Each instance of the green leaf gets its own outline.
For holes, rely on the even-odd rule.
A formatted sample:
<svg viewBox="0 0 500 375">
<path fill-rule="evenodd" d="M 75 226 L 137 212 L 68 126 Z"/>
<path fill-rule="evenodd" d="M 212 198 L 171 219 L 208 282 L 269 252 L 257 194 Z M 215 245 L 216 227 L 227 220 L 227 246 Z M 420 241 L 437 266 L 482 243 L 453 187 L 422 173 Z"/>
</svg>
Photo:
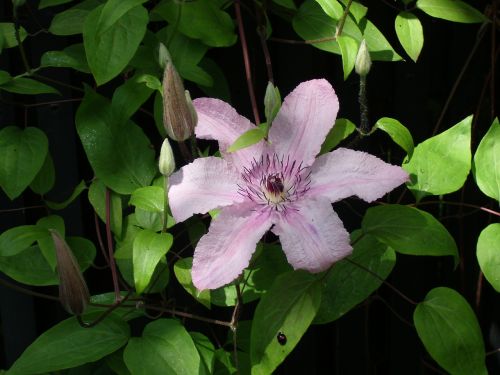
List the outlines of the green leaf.
<svg viewBox="0 0 500 375">
<path fill-rule="evenodd" d="M 472 374 L 483 375 L 488 374 L 485 364 L 485 349 L 480 327 L 472 309 L 465 299 L 457 292 L 448 288 L 440 287 L 430 291 L 423 302 L 419 303 L 414 313 L 414 323 L 418 334 L 428 352 L 437 363 L 450 373 L 455 375 L 468 375 Z"/>
<path fill-rule="evenodd" d="M 452 255 L 457 265 L 458 259 L 458 252 L 457 247 L 453 238 L 442 224 L 430 214 L 415 208 L 393 204 L 381 206 L 372 207 L 367 210 L 362 222 L 362 229 L 365 234 L 370 234 L 399 253 L 411 255 L 440 256 Z"/>
<path fill-rule="evenodd" d="M 12 78 L 8 72 L 1 70 L 0 71 L 0 85 L 11 80 Z"/>
<path fill-rule="evenodd" d="M 350 2 L 350 4 L 349 13 L 354 17 L 355 21 L 359 24 L 364 17 L 366 16 L 368 9 L 367 7 L 356 1 L 344 0 L 340 0 L 344 7 Z"/>
<path fill-rule="evenodd" d="M 42 167 L 48 152 L 48 141 L 44 132 L 38 128 L 28 127 L 23 130 L 14 126 L 7 126 L 0 130 L 0 185 L 9 198 L 12 200 L 19 196 L 29 185 L 34 179 Z"/>
<path fill-rule="evenodd" d="M 157 170 L 154 158 L 154 151 L 150 146 L 150 141 L 139 127 L 129 120 L 125 125 L 117 122 L 112 108 L 107 100 L 93 91 L 87 88 L 85 96 L 76 114 L 76 122 L 77 130 L 90 163 L 97 177 L 110 188 L 121 194 L 130 194 L 135 190 L 140 187 L 149 185 Z"/>
<path fill-rule="evenodd" d="M 234 24 L 230 16 L 227 12 L 221 10 L 219 5 L 212 0 L 199 0 L 191 2 L 184 2 L 180 3 L 175 1 L 165 2 L 160 3 L 153 11 L 157 13 L 171 24 L 177 24 L 180 32 L 193 39 L 200 39 L 204 44 L 214 47 L 224 47 L 233 45 L 236 41 L 237 37 L 234 31 Z"/>
<path fill-rule="evenodd" d="M 127 13 L 134 8 L 142 4 L 148 0 L 107 0 L 103 7 L 98 21 L 97 28 L 97 34 L 101 35 L 114 25 Z"/>
<path fill-rule="evenodd" d="M 332 39 L 326 41 L 312 44 L 314 47 L 337 54 L 341 54 L 338 42 L 334 40 L 337 30 L 338 20 L 334 20 L 326 14 L 318 3 L 313 0 L 306 0 L 299 9 L 293 20 L 293 29 L 305 40 L 313 40 L 329 38 Z M 362 19 L 359 27 L 351 17 L 346 17 L 342 33 L 343 37 L 349 36 L 359 43 L 364 38 L 366 42 L 373 60 L 390 61 L 398 61 L 402 58 L 396 53 L 382 33 L 368 20 Z"/>
<path fill-rule="evenodd" d="M 498 293 L 500 290 L 500 223 L 494 223 L 483 229 L 478 239 L 477 246 L 477 257 L 481 270 L 488 281 Z"/>
<path fill-rule="evenodd" d="M 182 375 L 198 375 L 200 370 L 200 357 L 192 338 L 179 321 L 171 319 L 159 319 L 148 324 L 145 328 L 141 338 L 131 338 L 124 352 L 124 360 L 131 373 L 135 375 L 175 374 Z"/>
<path fill-rule="evenodd" d="M 201 362 L 200 371 L 199 375 L 206 375 L 213 374 L 213 371 L 215 359 L 215 350 L 214 346 L 210 340 L 204 335 L 198 332 L 189 332 L 192 338 L 198 352 L 200 356 Z"/>
<path fill-rule="evenodd" d="M 359 47 L 359 43 L 354 39 L 348 36 L 342 36 L 337 37 L 337 41 L 341 52 L 343 69 L 344 75 L 344 80 L 346 80 L 354 68 L 355 62 Z"/>
<path fill-rule="evenodd" d="M 59 91 L 48 85 L 33 79 L 21 77 L 16 77 L 9 81 L 0 85 L 0 90 L 8 91 L 12 93 L 29 95 L 46 94 L 56 94 L 60 95 Z"/>
<path fill-rule="evenodd" d="M 289 9 L 295 10 L 296 8 L 294 1 L 295 0 L 272 0 L 273 2 L 282 6 Z"/>
<path fill-rule="evenodd" d="M 470 148 L 471 136 L 471 128 L 472 116 L 469 116 L 451 128 L 417 145 L 409 162 L 402 166 L 410 175 L 411 181 L 407 184 L 409 189 L 411 190 L 418 200 L 427 195 L 440 195 L 454 192 L 460 189 L 463 185 L 469 173 L 471 165 L 471 152 Z"/>
<path fill-rule="evenodd" d="M 372 235 L 363 235 L 357 231 L 351 235 L 352 239 L 357 240 L 353 248 L 353 254 L 346 259 L 338 262 L 323 281 L 323 288 L 320 308 L 313 323 L 326 323 L 334 321 L 348 312 L 358 304 L 362 302 L 382 284 L 382 280 L 388 277 L 396 262 L 396 255 L 394 250 L 378 241 Z"/>
<path fill-rule="evenodd" d="M 374 129 L 379 129 L 383 131 L 389 135 L 393 141 L 401 147 L 408 155 L 411 159 L 413 153 L 414 147 L 414 143 L 411 134 L 407 128 L 398 121 L 398 120 L 386 117 L 383 117 L 376 122 Z"/>
<path fill-rule="evenodd" d="M 46 199 L 45 203 L 50 209 L 57 210 L 61 210 L 65 208 L 73 202 L 87 187 L 84 180 L 82 180 L 75 188 L 71 195 L 67 199 L 62 202 L 57 202 L 47 201 Z"/>
<path fill-rule="evenodd" d="M 91 328 L 82 328 L 75 318 L 68 319 L 54 326 L 37 338 L 24 352 L 9 370 L 9 374 L 16 375 L 37 374 L 70 368 L 98 360 L 118 349 L 126 343 L 130 334 L 129 326 L 124 322 L 112 316 L 108 316 L 98 324 Z"/>
<path fill-rule="evenodd" d="M 423 29 L 420 20 L 412 13 L 404 11 L 398 14 L 395 20 L 395 29 L 399 40 L 406 52 L 414 62 L 416 62 L 422 49 L 424 41 Z"/>
<path fill-rule="evenodd" d="M 473 172 L 477 185 L 484 194 L 500 202 L 500 124 L 497 117 L 486 134 L 482 139 L 474 156 L 473 168 Z"/>
<path fill-rule="evenodd" d="M 144 84 L 142 80 L 142 75 L 136 75 L 129 79 L 122 85 L 116 89 L 113 95 L 112 102 L 111 104 L 117 116 L 117 123 L 123 123 L 127 121 L 146 101 L 151 95 L 153 91 L 149 86 Z"/>
<path fill-rule="evenodd" d="M 139 208 L 147 211 L 156 212 L 160 213 L 164 211 L 164 207 L 165 195 L 164 189 L 158 186 L 148 186 L 137 189 L 133 192 L 130 199 L 129 204 Z"/>
<path fill-rule="evenodd" d="M 417 0 L 416 7 L 420 9 L 427 14 L 433 17 L 460 23 L 480 23 L 488 20 L 483 14 L 469 4 L 459 0 Z"/>
<path fill-rule="evenodd" d="M 60 234 L 61 238 L 65 238 L 65 225 L 64 221 L 61 216 L 55 215 L 49 215 L 38 220 L 36 225 L 40 228 L 47 229 L 47 235 L 37 239 L 40 250 L 50 266 L 52 270 L 56 269 L 57 262 L 56 257 L 56 252 L 53 238 L 48 231 L 49 229 L 56 230 Z"/>
<path fill-rule="evenodd" d="M 148 87 L 149 89 L 158 91 L 161 95 L 162 93 L 162 85 L 159 79 L 155 76 L 147 74 L 143 74 L 138 77 L 137 82 L 142 84 Z"/>
<path fill-rule="evenodd" d="M 146 229 L 139 233 L 135 238 L 133 245 L 133 255 L 134 275 L 135 287 L 138 294 L 142 293 L 148 285 L 150 281 L 154 271 L 160 260 L 169 250 L 173 242 L 173 236 L 168 233 L 157 233 Z"/>
<path fill-rule="evenodd" d="M 106 223 L 106 187 L 102 181 L 95 179 L 89 187 L 88 196 L 89 201 L 97 214 L 104 223 Z M 122 200 L 120 195 L 111 190 L 110 191 L 110 225 L 112 232 L 120 236 L 122 232 L 122 220 L 123 216 L 122 207 Z"/>
<path fill-rule="evenodd" d="M 85 0 L 73 7 L 55 15 L 49 28 L 49 32 L 55 35 L 64 36 L 79 34 L 83 33 L 84 24 L 85 20 L 90 12 L 95 8 L 101 4 L 101 0 Z"/>
<path fill-rule="evenodd" d="M 86 58 L 85 52 L 83 44 L 79 43 L 70 46 L 61 51 L 49 51 L 45 52 L 42 56 L 40 65 L 43 67 L 52 67 L 71 68 L 84 73 L 90 73 Z"/>
<path fill-rule="evenodd" d="M 325 13 L 333 19 L 335 20 L 339 20 L 342 16 L 344 12 L 344 10 L 342 6 L 339 1 L 335 0 L 316 0 L 316 1 L 321 7 Z"/>
<path fill-rule="evenodd" d="M 268 82 L 266 89 L 264 100 L 266 123 L 271 124 L 274 119 L 279 111 L 282 102 L 280 93 L 278 87 L 273 84 L 272 82 Z"/>
<path fill-rule="evenodd" d="M 365 234 L 370 234 L 375 237 L 381 242 L 391 247 L 398 252 L 402 254 L 415 255 L 428 255 L 439 256 L 452 255 L 455 259 L 455 266 L 458 261 L 458 253 L 457 246 L 453 238 L 443 225 L 430 214 L 416 208 L 392 204 L 390 205 L 372 207 L 367 210 L 362 222 L 361 227 Z"/>
<path fill-rule="evenodd" d="M 322 154 L 330 151 L 338 145 L 341 141 L 345 139 L 356 130 L 356 127 L 350 120 L 342 118 L 338 118 L 326 137 L 326 138 L 322 145 L 320 153 Z"/>
<path fill-rule="evenodd" d="M 193 284 L 192 281 L 191 270 L 193 257 L 189 257 L 178 260 L 174 265 L 174 272 L 177 279 L 184 289 L 199 302 L 205 306 L 205 307 L 210 308 L 210 290 L 204 290 L 199 292 Z"/>
<path fill-rule="evenodd" d="M 32 191 L 43 196 L 52 189 L 55 183 L 55 169 L 52 157 L 48 151 L 45 160 L 41 168 L 29 186 Z"/>
<path fill-rule="evenodd" d="M 311 323 L 320 306 L 321 298 L 321 290 L 315 276 L 305 272 L 297 272 L 293 271 L 279 276 L 270 289 L 262 298 L 256 309 L 252 326 L 251 339 L 251 356 L 252 374 L 270 374 L 280 364 L 296 345 Z M 287 341 L 285 345 L 281 345 L 275 336 L 280 332 L 286 335 Z"/>
<path fill-rule="evenodd" d="M 4 231 L 0 236 L 0 257 L 9 257 L 17 254 L 29 248 L 38 239 L 48 235 L 48 231 L 35 225 L 22 225 Z"/>
<path fill-rule="evenodd" d="M 145 34 L 147 24 L 149 19 L 147 10 L 142 6 L 136 6 L 123 15 L 111 26 L 101 33 L 98 29 L 104 6 L 99 6 L 88 15 L 85 21 L 83 32 L 84 45 L 88 63 L 91 71 L 98 85 L 101 85 L 109 81 L 119 74 L 125 68 L 132 58 Z"/>
<path fill-rule="evenodd" d="M 37 286 L 54 285 L 58 285 L 58 275 L 49 264 L 38 246 L 31 246 L 17 255 L 5 257 L 0 257 L 0 271 L 17 281 L 24 284 Z M 75 237 L 67 237 L 66 240 L 78 261 L 82 271 L 89 267 L 95 257 L 96 251 L 94 245 L 89 241 L 83 238 Z"/>
<path fill-rule="evenodd" d="M 68 3 L 74 0 L 40 0 L 40 2 L 38 8 L 40 10 L 48 7 L 60 5 Z"/>
<path fill-rule="evenodd" d="M 372 60 L 387 61 L 400 61 L 402 58 L 395 51 L 382 33 L 378 29 L 373 23 L 365 18 L 360 22 L 360 26 L 363 31 L 363 36 L 369 49 Z"/>
<path fill-rule="evenodd" d="M 235 140 L 231 146 L 225 152 L 234 152 L 244 148 L 248 147 L 257 143 L 264 139 L 266 135 L 265 131 L 258 127 L 255 127 L 245 132 Z"/>
<path fill-rule="evenodd" d="M 0 37 L 3 41 L 3 48 L 9 48 L 16 47 L 18 44 L 15 34 L 15 28 L 14 23 L 6 22 L 0 22 Z M 19 28 L 19 34 L 21 42 L 24 41 L 27 36 L 26 30 L 22 27 Z"/>
</svg>

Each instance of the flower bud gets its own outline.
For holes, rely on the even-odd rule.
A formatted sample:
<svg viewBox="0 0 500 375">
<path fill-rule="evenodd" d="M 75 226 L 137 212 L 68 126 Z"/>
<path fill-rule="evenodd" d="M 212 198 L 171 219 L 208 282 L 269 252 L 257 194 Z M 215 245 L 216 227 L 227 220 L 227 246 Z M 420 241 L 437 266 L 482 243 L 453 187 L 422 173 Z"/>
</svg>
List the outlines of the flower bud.
<svg viewBox="0 0 500 375">
<path fill-rule="evenodd" d="M 197 117 L 188 92 L 184 90 L 182 80 L 171 61 L 167 61 L 163 77 L 163 124 L 168 136 L 172 139 L 178 141 L 184 141 L 192 135 L 197 122 Z"/>
<path fill-rule="evenodd" d="M 90 295 L 88 289 L 77 262 L 71 250 L 67 244 L 57 231 L 53 230 L 49 230 L 55 246 L 57 264 L 57 268 L 59 279 L 59 294 L 60 302 L 67 312 L 74 315 L 81 315 L 84 311 L 90 299 Z"/>
<path fill-rule="evenodd" d="M 365 40 L 363 39 L 358 50 L 355 62 L 355 70 L 357 74 L 361 76 L 365 76 L 369 73 L 371 66 L 371 59 L 369 51 Z"/>
<path fill-rule="evenodd" d="M 168 177 L 172 174 L 175 169 L 175 161 L 172 149 L 170 143 L 167 138 L 165 138 L 161 147 L 160 155 L 159 160 L 159 169 L 162 175 Z"/>
</svg>

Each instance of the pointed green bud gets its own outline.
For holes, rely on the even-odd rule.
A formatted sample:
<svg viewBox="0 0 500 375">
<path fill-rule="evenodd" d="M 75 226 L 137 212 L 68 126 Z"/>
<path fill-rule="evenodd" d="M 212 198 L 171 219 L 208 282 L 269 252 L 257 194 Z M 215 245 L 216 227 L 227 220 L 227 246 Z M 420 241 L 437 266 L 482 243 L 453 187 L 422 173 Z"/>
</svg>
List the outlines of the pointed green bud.
<svg viewBox="0 0 500 375">
<path fill-rule="evenodd" d="M 167 62 L 172 62 L 172 59 L 170 54 L 166 46 L 162 43 L 159 44 L 158 56 L 158 60 L 159 64 L 162 69 L 165 69 L 166 67 Z"/>
<path fill-rule="evenodd" d="M 170 61 L 167 61 L 163 77 L 163 124 L 168 136 L 172 139 L 178 141 L 183 141 L 190 137 L 194 132 L 197 121 L 196 113 L 189 96 L 185 92 L 182 80 L 174 66 Z"/>
<path fill-rule="evenodd" d="M 363 39 L 358 50 L 355 62 L 355 70 L 358 75 L 362 76 L 366 76 L 369 72 L 372 64 L 370 54 L 365 40 Z"/>
<path fill-rule="evenodd" d="M 60 302 L 67 312 L 74 315 L 81 315 L 85 309 L 90 300 L 90 295 L 86 284 L 77 261 L 68 245 L 56 230 L 49 230 L 55 246 L 57 264 L 57 268 L 59 279 L 59 294 Z"/>
<path fill-rule="evenodd" d="M 271 124 L 278 112 L 281 106 L 281 96 L 278 88 L 269 81 L 266 90 L 264 100 L 265 109 L 265 113 L 266 119 L 268 124 Z"/>
<path fill-rule="evenodd" d="M 175 161 L 172 149 L 168 138 L 165 138 L 161 147 L 160 155 L 159 160 L 159 170 L 163 176 L 168 177 L 174 172 L 175 168 Z"/>
</svg>

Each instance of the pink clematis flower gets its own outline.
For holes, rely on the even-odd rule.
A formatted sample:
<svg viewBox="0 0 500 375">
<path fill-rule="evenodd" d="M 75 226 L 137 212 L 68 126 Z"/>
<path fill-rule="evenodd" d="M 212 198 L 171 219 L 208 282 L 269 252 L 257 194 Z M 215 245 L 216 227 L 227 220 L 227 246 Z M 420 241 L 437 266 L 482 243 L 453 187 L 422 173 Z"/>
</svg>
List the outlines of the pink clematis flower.
<svg viewBox="0 0 500 375">
<path fill-rule="evenodd" d="M 192 272 L 193 284 L 200 290 L 218 288 L 234 280 L 248 265 L 257 243 L 268 230 L 278 235 L 288 261 L 294 268 L 317 272 L 325 271 L 335 262 L 351 254 L 352 250 L 348 233 L 330 203 L 355 195 L 370 203 L 409 179 L 407 173 L 401 167 L 388 164 L 367 153 L 342 148 L 316 157 L 326 136 L 333 125 L 338 111 L 338 99 L 331 85 L 325 80 L 311 80 L 300 84 L 285 100 L 269 132 L 268 142 L 262 141 L 250 147 L 231 153 L 224 152 L 242 133 L 254 127 L 250 121 L 240 115 L 228 104 L 218 99 L 202 98 L 194 100 L 199 122 L 194 132 L 198 138 L 217 140 L 223 157 L 200 158 L 173 174 L 170 179 L 169 200 L 172 213 L 178 223 L 197 213 L 204 213 L 215 208 L 221 208 L 219 216 L 212 221 L 208 233 L 201 238 L 195 249 Z"/>
</svg>

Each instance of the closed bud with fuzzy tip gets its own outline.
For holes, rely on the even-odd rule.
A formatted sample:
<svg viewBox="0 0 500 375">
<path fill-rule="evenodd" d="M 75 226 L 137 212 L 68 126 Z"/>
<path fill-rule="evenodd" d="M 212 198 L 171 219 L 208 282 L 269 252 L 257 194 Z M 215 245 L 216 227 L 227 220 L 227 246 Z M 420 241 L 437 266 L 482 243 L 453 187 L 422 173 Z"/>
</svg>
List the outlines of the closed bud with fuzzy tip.
<svg viewBox="0 0 500 375">
<path fill-rule="evenodd" d="M 163 80 L 163 124 L 168 136 L 172 139 L 178 141 L 183 141 L 187 139 L 193 134 L 197 121 L 197 117 L 188 92 L 184 88 L 181 78 L 171 61 L 167 61 L 164 71 Z"/>
<path fill-rule="evenodd" d="M 170 143 L 167 138 L 165 138 L 161 147 L 160 155 L 159 160 L 159 168 L 160 172 L 163 176 L 168 177 L 174 172 L 175 168 L 175 161 L 172 149 Z"/>
<path fill-rule="evenodd" d="M 90 295 L 79 266 L 70 248 L 58 232 L 54 230 L 49 230 L 54 243 L 56 252 L 57 268 L 59 279 L 59 294 L 60 302 L 67 312 L 74 315 L 81 315 L 84 311 L 90 300 Z"/>
<path fill-rule="evenodd" d="M 361 76 L 365 76 L 369 73 L 372 63 L 369 51 L 365 40 L 363 39 L 358 50 L 355 62 L 355 70 L 357 74 Z"/>
</svg>

